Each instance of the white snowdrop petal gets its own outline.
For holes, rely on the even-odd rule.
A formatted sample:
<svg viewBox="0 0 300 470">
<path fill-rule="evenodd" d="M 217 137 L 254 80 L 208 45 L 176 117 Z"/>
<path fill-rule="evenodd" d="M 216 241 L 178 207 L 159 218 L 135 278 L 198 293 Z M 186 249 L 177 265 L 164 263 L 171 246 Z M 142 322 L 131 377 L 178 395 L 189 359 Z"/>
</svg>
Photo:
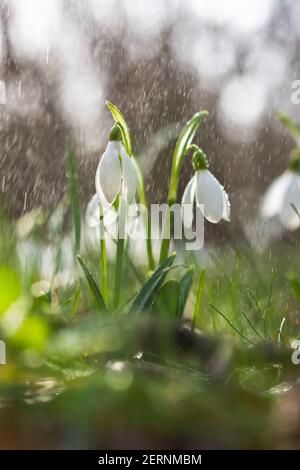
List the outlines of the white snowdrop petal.
<svg viewBox="0 0 300 470">
<path fill-rule="evenodd" d="M 197 205 L 203 205 L 204 217 L 209 221 L 213 223 L 218 223 L 222 219 L 224 206 L 223 193 L 223 188 L 222 186 L 209 170 L 201 170 L 197 172 L 196 193 L 196 199 Z"/>
<path fill-rule="evenodd" d="M 107 200 L 103 193 L 101 189 L 100 185 L 100 183 L 98 187 L 96 187 L 97 193 L 98 198 L 100 202 L 104 208 L 108 208 L 111 207 L 112 204 Z"/>
<path fill-rule="evenodd" d="M 292 172 L 287 170 L 280 176 L 273 181 L 263 196 L 262 201 L 260 207 L 260 212 L 262 216 L 266 218 L 270 218 L 275 216 L 279 214 L 283 206 L 285 193 L 291 181 L 293 176 Z"/>
<path fill-rule="evenodd" d="M 123 186 L 122 190 L 124 199 L 129 203 L 133 201 L 135 197 L 137 186 L 137 181 L 135 168 L 130 158 L 127 154 L 122 144 L 120 144 L 120 152 L 122 163 L 122 168 Z"/>
<path fill-rule="evenodd" d="M 194 175 L 191 179 L 187 185 L 183 194 L 182 200 L 183 222 L 184 226 L 188 228 L 191 227 L 193 220 L 193 205 L 195 197 L 195 192 L 196 176 Z"/>
<path fill-rule="evenodd" d="M 99 202 L 100 202 L 97 194 L 94 194 L 90 201 L 89 201 L 86 212 L 86 217 L 87 225 L 92 228 L 98 226 L 99 224 L 99 216 L 100 218 L 99 209 Z"/>
<path fill-rule="evenodd" d="M 300 186 L 298 181 L 299 177 L 297 174 L 290 172 L 291 176 L 288 185 L 284 194 L 282 207 L 279 216 L 281 223 L 282 221 L 283 226 L 291 230 L 297 229 L 300 225 L 300 220 L 299 216 L 295 210 L 292 206 L 293 204 L 300 213 Z"/>
<path fill-rule="evenodd" d="M 224 188 L 222 188 L 223 198 L 223 211 L 222 218 L 226 221 L 230 221 L 230 219 L 231 205 L 227 194 Z"/>
<path fill-rule="evenodd" d="M 95 180 L 96 190 L 97 194 L 103 205 L 107 205 L 105 201 L 112 204 L 120 192 L 121 190 L 121 169 L 117 145 L 117 143 L 113 141 L 109 141 L 108 145 L 106 150 L 102 156 L 97 168 Z M 102 200 L 104 195 L 105 200 Z"/>
<path fill-rule="evenodd" d="M 101 202 L 99 199 L 97 194 L 94 194 L 89 203 L 87 207 L 86 214 L 86 220 L 88 227 L 93 228 L 99 226 L 100 222 L 100 214 L 99 205 Z M 118 215 L 116 211 L 113 206 L 108 206 L 107 208 L 103 208 L 103 219 L 105 230 L 109 231 L 109 226 L 115 226 Z"/>
</svg>

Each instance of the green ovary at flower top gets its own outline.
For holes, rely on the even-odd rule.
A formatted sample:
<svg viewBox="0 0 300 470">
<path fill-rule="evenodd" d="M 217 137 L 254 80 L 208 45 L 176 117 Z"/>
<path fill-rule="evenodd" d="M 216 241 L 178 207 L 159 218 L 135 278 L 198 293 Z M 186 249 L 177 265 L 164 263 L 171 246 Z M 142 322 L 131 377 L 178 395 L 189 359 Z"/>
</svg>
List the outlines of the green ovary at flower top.
<svg viewBox="0 0 300 470">
<path fill-rule="evenodd" d="M 229 221 L 230 219 L 230 204 L 228 196 L 223 187 L 209 170 L 209 165 L 206 156 L 203 151 L 193 144 L 191 148 L 195 150 L 192 157 L 193 165 L 195 173 L 189 182 L 183 194 L 182 203 L 184 209 L 183 214 L 183 221 L 185 226 L 189 227 L 192 225 L 193 217 L 193 206 L 194 200 L 205 218 L 210 222 L 217 223 L 222 219 Z"/>
</svg>

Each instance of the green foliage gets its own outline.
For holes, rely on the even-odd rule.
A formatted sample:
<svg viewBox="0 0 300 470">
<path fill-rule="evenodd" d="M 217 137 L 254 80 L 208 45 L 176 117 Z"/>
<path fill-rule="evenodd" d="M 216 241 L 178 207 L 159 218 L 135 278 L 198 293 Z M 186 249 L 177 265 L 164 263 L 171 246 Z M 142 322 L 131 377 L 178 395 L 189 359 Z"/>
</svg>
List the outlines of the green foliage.
<svg viewBox="0 0 300 470">
<path fill-rule="evenodd" d="M 297 144 L 298 145 L 299 145 L 300 137 L 300 125 L 296 123 L 293 119 L 280 110 L 277 114 L 277 116 L 279 120 L 284 126 L 295 140 Z"/>
<path fill-rule="evenodd" d="M 67 174 L 71 204 L 72 221 L 74 237 L 74 251 L 76 255 L 79 251 L 80 247 L 81 233 L 81 227 L 80 210 L 79 201 L 78 182 L 78 178 L 76 169 L 75 158 L 72 150 L 69 144 L 68 146 L 67 151 Z"/>
<path fill-rule="evenodd" d="M 300 280 L 294 273 L 290 273 L 288 277 L 289 279 L 290 284 L 293 290 L 295 296 L 299 303 L 300 301 Z"/>
<path fill-rule="evenodd" d="M 140 290 L 138 294 L 134 300 L 131 306 L 129 313 L 138 313 L 146 310 L 150 308 L 160 287 L 163 283 L 169 271 L 175 260 L 176 254 L 172 254 L 172 255 L 159 265 L 159 266 L 151 276 L 145 283 Z"/>
<path fill-rule="evenodd" d="M 21 291 L 21 283 L 20 278 L 17 272 L 16 272 L 8 266 L 2 265 L 0 268 L 0 315 L 4 313 L 9 307 L 9 306 L 19 298 Z"/>
<path fill-rule="evenodd" d="M 194 115 L 187 123 L 184 127 L 179 136 L 177 140 L 173 156 L 172 162 L 172 171 L 170 184 L 169 189 L 168 201 L 170 205 L 171 204 L 176 201 L 177 194 L 178 182 L 179 177 L 184 158 L 191 143 L 196 133 L 199 126 L 208 115 L 208 111 L 202 111 L 194 114 Z"/>
<path fill-rule="evenodd" d="M 199 315 L 202 297 L 204 287 L 205 277 L 205 270 L 202 270 L 202 271 L 199 276 L 198 287 L 196 296 L 196 300 L 194 310 L 193 317 L 192 321 L 194 327 L 196 323 Z"/>
<path fill-rule="evenodd" d="M 180 280 L 179 285 L 179 293 L 177 307 L 177 311 L 176 315 L 180 320 L 183 316 L 185 307 L 191 287 L 192 287 L 193 277 L 193 270 L 191 269 L 184 274 Z"/>
<path fill-rule="evenodd" d="M 163 284 L 160 288 L 155 298 L 152 310 L 156 314 L 168 316 L 172 318 L 176 317 L 178 307 L 179 293 L 180 289 L 178 281 L 174 279 L 170 279 Z"/>
<path fill-rule="evenodd" d="M 107 309 L 103 298 L 99 288 L 93 276 L 80 256 L 81 255 L 77 255 L 77 259 L 83 271 L 87 281 L 90 291 L 92 297 L 96 308 L 101 311 L 105 313 L 107 313 Z"/>
</svg>

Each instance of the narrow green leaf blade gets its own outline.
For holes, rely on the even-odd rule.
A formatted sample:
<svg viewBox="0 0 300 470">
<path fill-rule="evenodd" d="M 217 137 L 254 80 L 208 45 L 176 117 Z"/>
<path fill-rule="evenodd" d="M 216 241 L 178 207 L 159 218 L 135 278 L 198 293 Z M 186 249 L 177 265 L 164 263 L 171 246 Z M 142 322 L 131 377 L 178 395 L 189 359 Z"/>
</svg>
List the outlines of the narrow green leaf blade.
<svg viewBox="0 0 300 470">
<path fill-rule="evenodd" d="M 199 126 L 207 116 L 208 112 L 205 110 L 195 113 L 194 115 L 186 124 L 180 134 L 177 140 L 174 152 L 173 158 L 175 162 L 175 170 L 177 174 L 178 174 L 182 165 L 184 156 L 186 153 L 187 149 L 191 143 Z"/>
<path fill-rule="evenodd" d="M 132 154 L 132 147 L 130 133 L 128 126 L 123 115 L 119 109 L 112 103 L 106 100 L 106 104 L 112 115 L 115 121 L 119 126 L 122 133 L 124 147 L 129 156 L 133 155 Z"/>
<path fill-rule="evenodd" d="M 138 294 L 133 302 L 129 311 L 129 314 L 145 310 L 150 307 L 154 300 L 157 292 L 159 288 L 162 284 L 175 259 L 176 254 L 174 253 L 159 265 L 159 266 L 152 275 L 145 283 L 140 290 Z"/>
<path fill-rule="evenodd" d="M 277 115 L 277 116 L 279 120 L 288 131 L 292 137 L 296 140 L 297 144 L 299 144 L 300 138 L 300 125 L 297 123 L 291 118 L 283 112 L 278 110 Z"/>
<path fill-rule="evenodd" d="M 179 285 L 179 295 L 177 309 L 177 316 L 180 320 L 183 316 L 185 307 L 189 292 L 192 284 L 193 278 L 193 271 L 194 270 L 190 269 L 184 275 L 181 279 Z"/>
<path fill-rule="evenodd" d="M 79 203 L 78 184 L 78 180 L 74 155 L 70 145 L 68 145 L 67 152 L 67 176 L 70 195 L 71 207 L 72 221 L 74 237 L 74 251 L 76 255 L 79 251 L 80 247 L 81 233 L 81 229 L 80 210 Z"/>
<path fill-rule="evenodd" d="M 78 284 L 77 288 L 74 293 L 71 300 L 71 310 L 73 315 L 75 315 L 77 311 L 79 302 L 80 300 L 81 295 L 81 291 L 80 284 Z"/>
<path fill-rule="evenodd" d="M 193 316 L 192 321 L 193 328 L 195 326 L 198 318 L 201 304 L 203 291 L 204 287 L 205 279 L 205 269 L 203 269 L 200 274 L 198 283 L 198 287 L 197 292 L 196 299 Z"/>
<path fill-rule="evenodd" d="M 94 303 L 97 309 L 98 309 L 108 314 L 107 309 L 104 300 L 100 291 L 91 273 L 84 262 L 80 256 L 81 255 L 77 255 L 77 258 L 80 265 L 85 275 Z"/>
<path fill-rule="evenodd" d="M 298 302 L 300 302 L 300 281 L 296 274 L 292 273 L 290 273 L 288 277 L 288 280 L 293 290 L 294 295 Z"/>
<path fill-rule="evenodd" d="M 155 314 L 164 315 L 168 317 L 175 318 L 177 313 L 178 302 L 179 296 L 179 292 L 180 290 L 178 281 L 174 279 L 170 279 L 162 284 L 162 286 L 160 287 L 155 299 L 152 310 Z"/>
</svg>

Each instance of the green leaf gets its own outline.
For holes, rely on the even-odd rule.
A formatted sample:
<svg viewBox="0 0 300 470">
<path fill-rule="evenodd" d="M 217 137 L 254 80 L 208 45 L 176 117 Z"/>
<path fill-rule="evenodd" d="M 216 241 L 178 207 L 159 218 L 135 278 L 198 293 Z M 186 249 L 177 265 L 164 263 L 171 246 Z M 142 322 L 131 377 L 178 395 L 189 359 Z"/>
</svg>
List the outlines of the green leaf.
<svg viewBox="0 0 300 470">
<path fill-rule="evenodd" d="M 125 242 L 124 233 L 126 222 L 126 212 L 125 201 L 120 196 L 119 200 L 118 215 L 118 228 L 117 247 L 115 269 L 115 280 L 113 296 L 113 306 L 115 310 L 118 307 L 120 299 L 122 283 L 123 275 L 123 271 L 125 252 Z"/>
<path fill-rule="evenodd" d="M 295 139 L 298 144 L 300 140 L 300 125 L 297 123 L 291 118 L 283 112 L 281 111 L 280 111 L 276 113 L 279 120 L 285 127 L 293 138 Z"/>
<path fill-rule="evenodd" d="M 188 148 L 192 141 L 199 126 L 207 116 L 208 112 L 204 110 L 196 113 L 193 116 L 186 124 L 180 134 L 177 140 L 173 156 L 172 172 L 168 200 L 170 204 L 176 201 L 178 182 L 179 175 L 183 162 L 185 156 Z"/>
<path fill-rule="evenodd" d="M 199 277 L 198 286 L 193 316 L 192 321 L 193 328 L 194 327 L 197 321 L 199 314 L 202 298 L 203 291 L 204 287 L 205 277 L 205 270 L 203 269 L 200 274 Z"/>
<path fill-rule="evenodd" d="M 289 282 L 293 290 L 295 297 L 296 298 L 299 303 L 300 301 L 300 281 L 296 275 L 297 274 L 291 273 L 288 277 Z"/>
<path fill-rule="evenodd" d="M 132 150 L 131 139 L 129 129 L 124 117 L 120 110 L 112 103 L 106 100 L 106 104 L 112 115 L 116 123 L 120 128 L 122 134 L 124 147 L 128 155 L 131 156 L 132 154 Z"/>
<path fill-rule="evenodd" d="M 74 235 L 74 251 L 76 255 L 80 248 L 81 230 L 80 209 L 79 205 L 78 184 L 78 179 L 76 170 L 75 159 L 70 145 L 68 145 L 67 152 L 67 174 L 71 203 L 72 222 Z"/>
<path fill-rule="evenodd" d="M 85 275 L 94 303 L 97 309 L 98 309 L 108 314 L 107 309 L 104 300 L 100 291 L 91 273 L 88 269 L 86 265 L 80 256 L 81 255 L 77 255 L 77 258 L 80 265 Z"/>
<path fill-rule="evenodd" d="M 137 189 L 139 201 L 142 206 L 147 207 L 147 201 L 145 191 L 143 174 L 142 173 L 139 165 L 135 157 L 132 154 L 131 160 L 135 168 L 137 179 Z M 155 266 L 155 262 L 153 254 L 151 236 L 151 219 L 149 211 L 144 211 L 143 215 L 145 219 L 145 223 L 147 227 L 147 236 L 146 241 L 148 261 L 150 270 L 153 270 Z"/>
<path fill-rule="evenodd" d="M 74 316 L 77 311 L 81 295 L 81 289 L 79 283 L 78 286 L 74 293 L 72 297 L 71 308 L 72 313 Z"/>
<path fill-rule="evenodd" d="M 154 300 L 157 292 L 164 281 L 175 259 L 176 254 L 174 253 L 159 265 L 159 266 L 145 283 L 140 290 L 138 294 L 130 307 L 129 314 L 146 310 L 150 307 Z"/>
<path fill-rule="evenodd" d="M 177 316 L 180 320 L 183 317 L 185 305 L 187 300 L 190 289 L 192 284 L 193 278 L 193 271 L 194 270 L 190 269 L 184 275 L 181 279 L 179 285 L 179 296 L 177 308 Z"/>
<path fill-rule="evenodd" d="M 177 313 L 179 295 L 180 289 L 178 280 L 172 279 L 162 284 L 156 296 L 152 309 L 155 313 L 160 314 L 175 318 Z"/>
</svg>

